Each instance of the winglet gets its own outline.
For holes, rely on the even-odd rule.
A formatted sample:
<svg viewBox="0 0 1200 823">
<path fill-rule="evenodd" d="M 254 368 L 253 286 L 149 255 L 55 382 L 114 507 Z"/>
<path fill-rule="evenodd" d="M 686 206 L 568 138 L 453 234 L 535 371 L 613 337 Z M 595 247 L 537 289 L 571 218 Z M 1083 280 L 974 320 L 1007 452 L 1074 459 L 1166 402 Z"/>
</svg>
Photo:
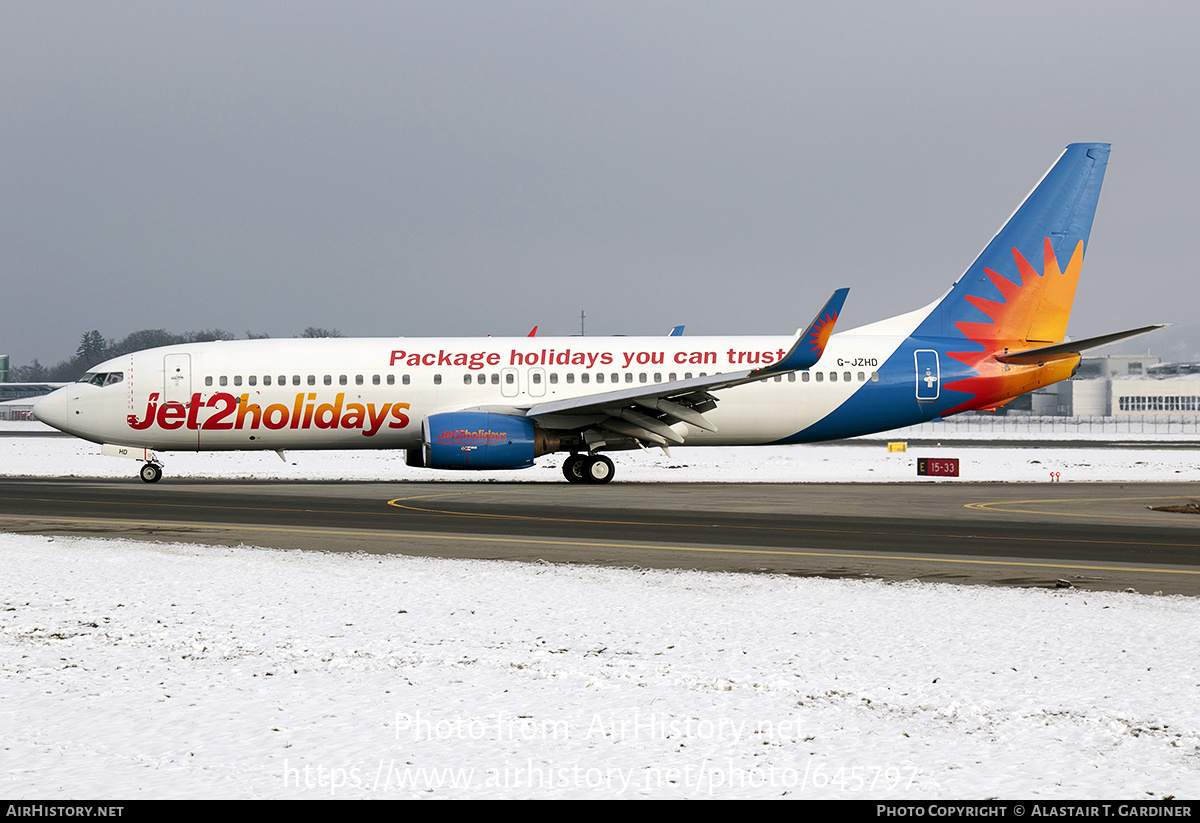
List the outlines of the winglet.
<svg viewBox="0 0 1200 823">
<path fill-rule="evenodd" d="M 781 361 L 759 370 L 754 374 L 773 374 L 810 368 L 818 362 L 827 344 L 849 291 L 848 287 L 836 290 L 808 327 L 798 335 L 796 341 Z"/>
<path fill-rule="evenodd" d="M 683 336 L 685 325 L 678 325 L 673 327 L 670 331 L 668 336 L 673 337 Z"/>
</svg>

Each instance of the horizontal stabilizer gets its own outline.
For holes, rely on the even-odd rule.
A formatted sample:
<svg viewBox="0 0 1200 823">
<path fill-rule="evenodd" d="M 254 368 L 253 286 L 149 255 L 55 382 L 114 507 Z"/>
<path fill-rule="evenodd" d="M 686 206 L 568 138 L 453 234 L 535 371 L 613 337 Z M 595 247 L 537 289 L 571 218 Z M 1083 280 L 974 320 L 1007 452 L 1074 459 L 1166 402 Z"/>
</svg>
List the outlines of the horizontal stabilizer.
<svg viewBox="0 0 1200 823">
<path fill-rule="evenodd" d="M 1025 351 L 996 355 L 996 360 L 1006 363 L 1019 364 L 1035 364 L 1055 359 L 1063 355 L 1078 354 L 1086 350 L 1099 347 L 1125 339 L 1151 332 L 1163 328 L 1166 324 L 1158 324 L 1096 337 L 1062 343 Z"/>
</svg>

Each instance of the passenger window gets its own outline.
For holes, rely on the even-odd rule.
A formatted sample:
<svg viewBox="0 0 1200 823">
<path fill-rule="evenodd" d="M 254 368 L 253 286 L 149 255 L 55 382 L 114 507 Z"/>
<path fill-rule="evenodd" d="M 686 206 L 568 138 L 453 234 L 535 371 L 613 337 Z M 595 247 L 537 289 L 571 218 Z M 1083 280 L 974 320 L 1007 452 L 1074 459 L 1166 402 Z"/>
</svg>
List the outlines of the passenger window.
<svg viewBox="0 0 1200 823">
<path fill-rule="evenodd" d="M 210 388 L 213 384 L 213 376 L 205 376 L 205 386 Z"/>
<path fill-rule="evenodd" d="M 858 372 L 857 376 L 858 382 L 865 382 L 865 373 L 863 372 Z"/>
<path fill-rule="evenodd" d="M 220 386 L 224 387 L 228 385 L 228 377 L 223 375 L 219 377 L 218 382 Z"/>
<path fill-rule="evenodd" d="M 848 371 L 843 373 L 843 378 L 844 382 L 852 382 L 852 374 Z"/>
<path fill-rule="evenodd" d="M 647 382 L 647 373 L 639 373 L 639 382 L 643 384 Z M 629 378 L 627 376 L 627 382 L 631 382 Z"/>
<path fill-rule="evenodd" d="M 345 375 L 339 375 L 339 385 L 344 386 L 348 384 L 348 377 Z"/>
<path fill-rule="evenodd" d="M 323 383 L 326 387 L 332 385 L 332 376 L 327 374 L 323 376 Z"/>
<path fill-rule="evenodd" d="M 465 374 L 463 379 L 464 385 L 472 385 L 472 377 L 469 373 Z"/>
<path fill-rule="evenodd" d="M 272 379 L 270 375 L 264 375 L 263 380 L 263 386 L 272 386 Z"/>
<path fill-rule="evenodd" d="M 549 382 L 552 384 L 558 384 L 558 377 L 557 373 L 551 373 L 549 376 Z"/>
<path fill-rule="evenodd" d="M 604 383 L 604 374 L 602 373 L 598 373 L 596 377 L 596 382 L 599 383 Z"/>
<path fill-rule="evenodd" d="M 253 386 L 257 385 L 257 375 L 251 375 L 247 377 L 248 385 Z"/>
<path fill-rule="evenodd" d="M 573 373 L 566 373 L 566 384 L 573 384 L 575 381 L 575 377 Z"/>
<path fill-rule="evenodd" d="M 810 373 L 806 371 L 802 373 L 802 382 L 810 382 Z"/>
<path fill-rule="evenodd" d="M 433 378 L 433 383 L 436 385 L 441 385 L 442 381 L 442 374 L 435 374 Z"/>
<path fill-rule="evenodd" d="M 587 373 L 582 373 L 580 379 L 582 383 L 587 384 L 590 379 L 590 375 Z"/>
<path fill-rule="evenodd" d="M 491 384 L 498 385 L 500 381 L 499 374 L 492 374 L 490 380 Z"/>
<path fill-rule="evenodd" d="M 540 385 L 542 381 L 542 376 L 540 372 L 534 372 L 532 375 L 532 382 L 536 385 Z"/>
<path fill-rule="evenodd" d="M 508 386 L 514 384 L 515 378 L 514 374 L 508 372 L 505 376 L 505 382 Z"/>
<path fill-rule="evenodd" d="M 300 386 L 302 381 L 301 376 L 297 375 L 293 375 L 292 382 L 293 386 Z"/>
<path fill-rule="evenodd" d="M 364 379 L 363 375 L 359 374 L 355 376 L 355 385 L 360 386 L 364 384 Z"/>
<path fill-rule="evenodd" d="M 477 385 L 484 385 L 486 382 L 486 376 L 483 374 L 479 374 L 477 377 Z"/>
<path fill-rule="evenodd" d="M 815 378 L 816 382 L 823 382 L 823 373 L 819 372 L 818 372 L 816 373 L 815 374 Z"/>
<path fill-rule="evenodd" d="M 796 373 L 794 372 L 789 372 L 787 376 L 788 380 L 788 382 L 795 382 L 796 380 Z"/>
<path fill-rule="evenodd" d="M 381 385 L 381 380 L 380 375 L 376 374 L 372 376 L 372 385 Z"/>
<path fill-rule="evenodd" d="M 235 375 L 233 379 L 233 386 L 242 386 L 242 377 L 239 375 Z"/>
<path fill-rule="evenodd" d="M 878 373 L 876 372 L 872 372 L 870 378 L 871 382 L 878 382 L 879 378 Z"/>
</svg>

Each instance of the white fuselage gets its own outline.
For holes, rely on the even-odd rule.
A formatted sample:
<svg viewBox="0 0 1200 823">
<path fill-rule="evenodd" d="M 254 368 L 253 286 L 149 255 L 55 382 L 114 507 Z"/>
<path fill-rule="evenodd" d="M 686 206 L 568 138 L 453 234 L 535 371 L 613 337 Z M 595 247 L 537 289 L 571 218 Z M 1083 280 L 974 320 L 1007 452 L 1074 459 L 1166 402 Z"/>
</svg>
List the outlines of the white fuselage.
<svg viewBox="0 0 1200 823">
<path fill-rule="evenodd" d="M 778 361 L 796 340 L 786 336 L 741 336 L 737 337 L 497 338 L 417 338 L 250 340 L 178 345 L 118 357 L 94 367 L 88 374 L 121 375 L 104 385 L 77 382 L 40 402 L 37 416 L 63 430 L 95 442 L 168 450 L 370 448 L 415 448 L 422 443 L 421 421 L 431 414 L 475 408 L 516 409 L 551 401 L 765 366 Z M 688 445 L 745 445 L 772 442 L 788 436 L 825 417 L 855 393 L 872 385 L 879 369 L 904 336 L 862 334 L 863 330 L 834 335 L 815 367 L 716 392 L 719 406 L 705 415 L 717 429 L 713 433 L 688 425 L 684 436 Z"/>
</svg>

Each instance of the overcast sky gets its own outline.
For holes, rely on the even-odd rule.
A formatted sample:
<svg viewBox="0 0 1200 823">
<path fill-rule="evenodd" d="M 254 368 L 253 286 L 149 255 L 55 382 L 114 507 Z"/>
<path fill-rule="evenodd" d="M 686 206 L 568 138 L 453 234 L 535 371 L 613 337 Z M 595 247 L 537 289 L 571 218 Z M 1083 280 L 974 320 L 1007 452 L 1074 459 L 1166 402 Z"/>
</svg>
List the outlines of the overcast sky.
<svg viewBox="0 0 1200 823">
<path fill-rule="evenodd" d="M 840 325 L 847 328 L 924 305 L 948 288 L 1069 142 L 1109 141 L 1113 149 L 1069 333 L 1079 338 L 1155 322 L 1191 323 L 1200 301 L 1194 262 L 1200 199 L 1200 7 L 1190 3 L 1007 3 L 397 2 L 0 2 L 0 349 L 17 365 L 64 360 L 87 329 L 115 339 L 142 328 L 220 328 L 292 337 L 311 324 L 353 335 L 523 335 L 536 323 L 544 334 L 577 334 L 583 309 L 589 334 L 661 334 L 683 322 L 689 333 L 790 333 L 807 322 L 836 286 L 852 288 Z"/>
</svg>

